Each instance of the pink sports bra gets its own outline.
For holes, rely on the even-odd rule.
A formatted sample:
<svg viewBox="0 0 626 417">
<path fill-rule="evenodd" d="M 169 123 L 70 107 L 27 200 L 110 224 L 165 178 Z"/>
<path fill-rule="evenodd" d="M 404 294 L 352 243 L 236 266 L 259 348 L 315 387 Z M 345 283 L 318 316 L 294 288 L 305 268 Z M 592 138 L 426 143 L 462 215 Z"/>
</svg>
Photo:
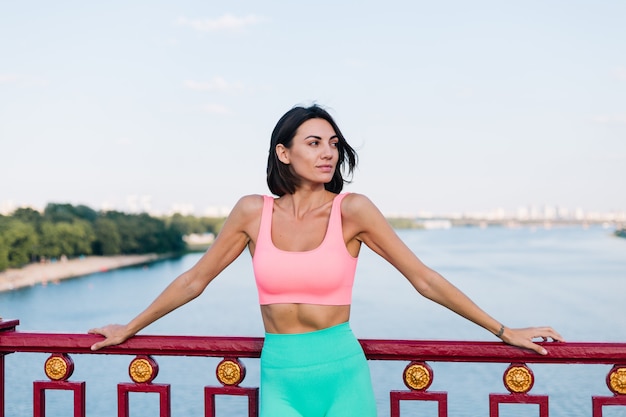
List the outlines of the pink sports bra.
<svg viewBox="0 0 626 417">
<path fill-rule="evenodd" d="M 264 195 L 264 203 L 258 237 L 252 262 L 256 282 L 261 305 L 284 303 L 318 304 L 325 305 L 347 305 L 351 304 L 353 282 L 358 258 L 351 256 L 347 249 L 343 238 L 340 203 L 346 194 L 339 194 L 334 198 L 326 234 L 320 246 L 310 251 L 287 251 L 276 248 L 272 242 L 271 230 L 274 198 Z"/>
</svg>

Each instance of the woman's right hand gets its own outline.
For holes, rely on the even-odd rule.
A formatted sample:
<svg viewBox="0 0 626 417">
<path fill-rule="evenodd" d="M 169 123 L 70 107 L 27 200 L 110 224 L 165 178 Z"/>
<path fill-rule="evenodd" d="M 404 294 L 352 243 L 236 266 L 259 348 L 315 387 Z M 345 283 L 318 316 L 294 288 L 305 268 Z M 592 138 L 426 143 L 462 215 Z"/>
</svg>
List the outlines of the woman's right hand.
<svg viewBox="0 0 626 417">
<path fill-rule="evenodd" d="M 90 329 L 87 333 L 93 334 L 97 334 L 101 335 L 105 337 L 105 339 L 92 345 L 90 350 L 94 351 L 102 348 L 108 346 L 121 344 L 133 335 L 128 333 L 127 327 L 122 325 L 116 324 L 110 324 L 103 327 Z"/>
</svg>

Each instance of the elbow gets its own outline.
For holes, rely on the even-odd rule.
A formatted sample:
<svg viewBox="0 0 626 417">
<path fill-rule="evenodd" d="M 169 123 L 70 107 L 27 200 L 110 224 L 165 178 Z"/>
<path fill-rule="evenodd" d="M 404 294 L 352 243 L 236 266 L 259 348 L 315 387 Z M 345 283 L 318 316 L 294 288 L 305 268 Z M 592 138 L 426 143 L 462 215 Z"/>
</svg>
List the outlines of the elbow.
<svg viewBox="0 0 626 417">
<path fill-rule="evenodd" d="M 193 300 L 202 294 L 202 293 L 206 287 L 206 283 L 203 283 L 201 279 L 190 271 L 188 271 L 181 276 L 181 281 L 183 292 L 187 301 Z"/>
<path fill-rule="evenodd" d="M 428 299 L 432 299 L 436 297 L 436 284 L 437 276 L 438 274 L 434 271 L 430 270 L 426 272 L 418 275 L 418 278 L 411 280 L 413 286 L 419 294 L 423 296 Z"/>
<path fill-rule="evenodd" d="M 413 285 L 417 292 L 424 297 L 430 299 L 432 299 L 432 288 L 428 283 L 424 282 L 420 282 L 418 283 Z"/>
<path fill-rule="evenodd" d="M 196 298 L 202 294 L 204 287 L 202 287 L 196 283 L 192 283 L 187 289 L 186 294 L 187 292 L 188 300 L 192 300 Z"/>
</svg>

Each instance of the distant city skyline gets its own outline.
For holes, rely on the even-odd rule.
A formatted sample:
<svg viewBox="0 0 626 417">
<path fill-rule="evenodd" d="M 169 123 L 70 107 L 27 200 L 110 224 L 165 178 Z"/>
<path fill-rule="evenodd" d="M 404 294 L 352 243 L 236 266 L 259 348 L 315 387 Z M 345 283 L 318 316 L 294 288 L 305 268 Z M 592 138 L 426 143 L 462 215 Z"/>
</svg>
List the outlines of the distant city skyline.
<svg viewBox="0 0 626 417">
<path fill-rule="evenodd" d="M 626 210 L 594 211 L 587 211 L 579 207 L 573 208 L 549 205 L 527 205 L 508 210 L 502 207 L 489 208 L 484 210 L 436 212 L 425 210 L 420 210 L 413 212 L 402 212 L 394 211 L 382 213 L 389 217 L 399 217 L 429 219 L 435 218 L 462 219 L 505 220 L 509 219 L 522 221 L 529 220 L 542 220 L 605 221 L 621 223 L 626 223 Z M 192 204 L 176 203 L 166 210 L 159 210 L 152 207 L 150 196 L 128 196 L 127 205 L 120 207 L 105 203 L 100 206 L 95 206 L 82 203 L 60 202 L 49 202 L 52 203 L 63 204 L 67 203 L 75 205 L 84 204 L 97 211 L 105 211 L 114 210 L 133 214 L 142 213 L 147 213 L 154 216 L 167 216 L 175 214 L 212 217 L 224 217 L 228 215 L 233 207 L 227 206 L 210 206 L 202 208 L 197 208 Z M 19 206 L 10 201 L 1 201 L 0 206 L 0 214 L 9 215 L 19 207 L 28 207 L 40 211 L 44 210 L 46 206 L 25 205 Z"/>
<path fill-rule="evenodd" d="M 317 103 L 328 109 L 361 159 L 353 181 L 344 190 L 365 194 L 386 214 L 489 212 L 500 209 L 514 213 L 521 207 L 557 206 L 587 213 L 618 213 L 626 210 L 626 61 L 624 52 L 626 2 L 529 1 L 520 3 L 486 1 L 353 1 L 318 4 L 279 1 L 223 3 L 198 1 L 145 4 L 115 0 L 104 3 L 0 1 L 0 209 L 56 203 L 82 204 L 98 209 L 203 212 L 229 210 L 243 194 L 269 194 L 264 177 L 270 134 L 278 118 L 294 105 Z"/>
</svg>

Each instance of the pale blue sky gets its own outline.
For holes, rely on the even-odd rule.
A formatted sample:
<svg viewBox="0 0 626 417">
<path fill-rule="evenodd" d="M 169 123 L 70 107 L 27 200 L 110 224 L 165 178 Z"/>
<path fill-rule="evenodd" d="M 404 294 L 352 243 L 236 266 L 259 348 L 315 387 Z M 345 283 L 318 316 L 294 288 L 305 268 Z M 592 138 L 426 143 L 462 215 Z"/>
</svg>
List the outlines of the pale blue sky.
<svg viewBox="0 0 626 417">
<path fill-rule="evenodd" d="M 626 211 L 626 1 L 322 1 L 314 2 L 118 1 L 96 2 L 35 0 L 28 2 L 0 1 L 0 204 L 43 206 L 50 201 L 129 210 L 128 196 L 149 202 L 153 210 L 168 211 L 176 204 L 192 206 L 200 213 L 210 206 L 232 206 L 242 194 L 266 193 L 265 168 L 270 133 L 277 119 L 293 105 L 316 102 L 327 107 L 360 155 L 360 166 L 347 190 L 366 194 L 386 213 L 487 211 L 499 207 L 511 212 L 524 205 L 551 205 L 595 211 Z"/>
</svg>

